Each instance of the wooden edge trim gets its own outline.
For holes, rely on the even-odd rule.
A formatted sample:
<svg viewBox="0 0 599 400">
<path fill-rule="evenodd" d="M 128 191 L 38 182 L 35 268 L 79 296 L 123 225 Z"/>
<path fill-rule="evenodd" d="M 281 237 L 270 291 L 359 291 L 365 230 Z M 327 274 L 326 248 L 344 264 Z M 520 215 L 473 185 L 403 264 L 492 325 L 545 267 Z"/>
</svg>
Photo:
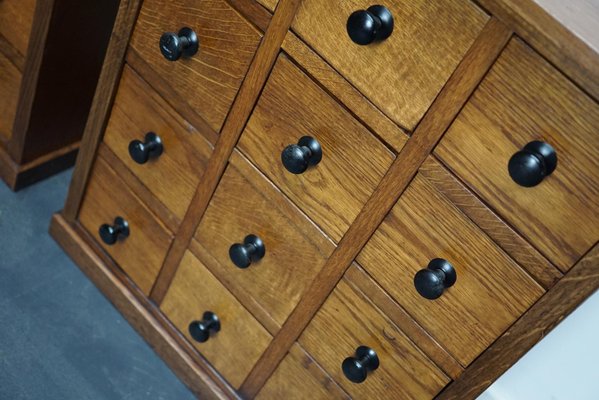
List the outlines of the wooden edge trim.
<svg viewBox="0 0 599 400">
<path fill-rule="evenodd" d="M 586 43 L 565 27 L 544 9 L 532 0 L 474 0 L 483 8 L 500 19 L 544 57 L 550 61 L 596 101 L 599 101 L 599 55 Z"/>
<path fill-rule="evenodd" d="M 456 177 L 449 172 L 436 158 L 430 157 L 423 164 L 420 173 L 442 194 L 466 216 L 470 219 L 496 243 L 525 270 L 546 290 L 553 286 L 562 276 L 561 272 L 547 259 L 518 233 L 503 221 L 490 209 Z"/>
<path fill-rule="evenodd" d="M 256 1 L 252 0 L 227 0 L 230 5 L 246 19 L 257 27 L 260 31 L 265 32 L 267 29 L 271 19 L 272 15 L 269 11 Z"/>
<path fill-rule="evenodd" d="M 523 356 L 530 349 L 544 337 L 590 295 L 599 288 L 599 242 L 550 290 L 543 296 L 497 340 L 469 366 L 459 379 L 450 384 L 439 394 L 438 399 L 466 399 L 475 398 L 481 393 Z"/>
<path fill-rule="evenodd" d="M 22 161 L 24 147 L 32 109 L 45 48 L 46 41 L 54 9 L 54 0 L 48 0 L 46 1 L 36 1 L 32 27 L 24 66 L 16 112 L 13 127 L 13 133 L 7 149 L 13 160 L 19 165 Z"/>
<path fill-rule="evenodd" d="M 121 74 L 126 50 L 142 0 L 121 0 L 104 61 L 88 119 L 85 127 L 81 144 L 81 149 L 77 158 L 75 169 L 62 215 L 69 223 L 76 219 L 81 203 L 98 146 L 102 137 Z"/>
<path fill-rule="evenodd" d="M 182 257 L 192 238 L 226 167 L 230 156 L 241 134 L 275 62 L 279 53 L 280 47 L 302 0 L 280 0 L 274 15 L 264 35 L 224 124 L 220 135 L 201 179 L 202 184 L 196 190 L 166 258 L 150 296 L 152 300 L 158 304 L 162 301 L 171 282 Z"/>
<path fill-rule="evenodd" d="M 9 61 L 13 63 L 20 73 L 22 74 L 25 62 L 25 58 L 4 36 L 0 34 L 0 51 Z"/>
<path fill-rule="evenodd" d="M 367 299 L 393 322 L 426 356 L 441 368 L 444 373 L 454 380 L 458 378 L 462 373 L 464 369 L 455 358 L 448 353 L 441 345 L 412 318 L 404 308 L 400 305 L 375 282 L 371 276 L 355 262 L 352 267 L 348 269 L 345 275 L 345 279 L 356 289 L 363 293 Z"/>
<path fill-rule="evenodd" d="M 208 365 L 203 365 L 193 358 L 182 348 L 172 331 L 176 328 L 165 328 L 165 317 L 161 320 L 156 317 L 162 315 L 159 310 L 141 295 L 137 294 L 117 277 L 102 259 L 86 242 L 77 231 L 76 227 L 68 222 L 61 214 L 55 214 L 52 219 L 49 230 L 50 234 L 67 254 L 94 283 L 153 349 L 169 366 L 186 385 L 197 395 L 209 399 L 237 399 L 235 392 L 219 379 L 215 379 L 216 372 Z"/>
<path fill-rule="evenodd" d="M 491 18 L 471 47 L 425 115 L 370 198 L 365 205 L 309 288 L 305 292 L 300 301 L 262 356 L 258 361 L 240 388 L 240 393 L 249 398 L 255 396 L 275 369 L 354 260 L 358 254 L 414 177 L 420 166 L 435 146 L 508 42 L 512 33 L 506 26 L 495 18 Z"/>
<path fill-rule="evenodd" d="M 317 83 L 323 87 L 328 94 L 339 102 L 347 106 L 348 111 L 362 123 L 371 129 L 375 136 L 385 142 L 397 153 L 402 149 L 407 140 L 407 134 L 363 95 L 348 81 L 318 55 L 294 33 L 290 31 L 286 36 L 282 46 L 283 50 L 309 75 L 315 79 Z"/>
</svg>

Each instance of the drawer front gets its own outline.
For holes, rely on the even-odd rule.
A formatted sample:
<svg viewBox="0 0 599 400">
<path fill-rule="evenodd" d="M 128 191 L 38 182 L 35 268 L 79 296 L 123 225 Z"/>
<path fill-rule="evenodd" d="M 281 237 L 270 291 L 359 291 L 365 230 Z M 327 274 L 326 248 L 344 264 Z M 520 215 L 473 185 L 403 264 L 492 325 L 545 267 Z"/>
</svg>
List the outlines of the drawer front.
<svg viewBox="0 0 599 400">
<path fill-rule="evenodd" d="M 11 61 L 0 52 L 0 137 L 0 141 L 7 140 L 12 136 L 12 131 L 19 95 L 21 78 L 21 74 Z"/>
<path fill-rule="evenodd" d="M 35 7 L 35 0 L 2 0 L 0 3 L 0 35 L 7 39 L 19 52 L 23 56 L 27 55 L 27 50 L 32 24 Z"/>
<path fill-rule="evenodd" d="M 277 399 L 300 400 L 310 399 L 313 400 L 319 400 L 340 399 L 349 400 L 350 398 L 326 372 L 302 349 L 300 345 L 296 343 L 292 347 L 287 355 L 279 365 L 273 374 L 255 398 L 265 400 Z"/>
<path fill-rule="evenodd" d="M 365 296 L 357 291 L 346 281 L 342 280 L 301 335 L 299 342 L 308 352 L 343 388 L 354 399 L 417 399 L 432 398 L 449 382 L 449 378 L 442 373 L 406 336 L 403 332 L 367 300 Z M 354 383 L 347 378 L 342 370 L 342 364 L 346 358 L 356 357 L 356 349 L 360 346 L 365 346 L 375 351 L 379 361 L 378 369 L 368 372 L 366 379 L 361 383 Z M 367 369 L 369 364 L 362 363 Z"/>
<path fill-rule="evenodd" d="M 469 364 L 543 294 L 542 288 L 530 277 L 453 204 L 436 189 L 431 181 L 418 174 L 381 225 L 356 259 L 406 311 L 464 366 Z M 443 280 L 436 271 L 441 264 L 441 260 L 431 263 L 435 259 L 445 260 L 452 266 L 457 278 L 454 284 L 443 291 L 441 283 L 450 284 L 451 276 L 449 272 Z M 436 293 L 439 297 L 433 300 L 424 297 L 416 290 L 415 279 L 418 272 L 421 284 L 427 292 L 426 296 Z"/>
<path fill-rule="evenodd" d="M 229 165 L 195 234 L 197 252 L 204 254 L 200 258 L 238 298 L 248 299 L 247 303 L 255 303 L 255 308 L 248 308 L 256 315 L 258 308 L 273 322 L 272 329 L 278 329 L 296 305 L 304 291 L 314 278 L 334 249 L 333 243 L 324 236 L 312 222 L 308 219 L 248 162 L 238 153 L 234 152 Z M 263 241 L 265 252 L 261 259 L 255 259 L 245 268 L 238 268 L 231 259 L 230 250 L 234 244 L 243 244 L 247 235 L 255 235 Z"/>
<path fill-rule="evenodd" d="M 513 39 L 443 138 L 435 153 L 506 220 L 563 271 L 569 269 L 599 238 L 599 133 L 599 106 L 520 40 Z M 539 184 L 533 187 L 522 187 L 513 180 L 508 172 L 509 159 L 531 141 L 543 141 L 553 147 L 557 155 L 557 168 Z"/>
<path fill-rule="evenodd" d="M 240 140 L 239 147 L 278 187 L 332 238 L 336 241 L 340 240 L 378 184 L 394 159 L 394 155 L 364 127 L 285 57 L 281 56 L 276 65 Z M 304 173 L 293 173 L 286 169 L 282 160 L 282 151 L 292 145 L 297 145 L 303 136 L 310 136 L 320 144 L 322 155 L 320 162 L 307 168 Z"/>
<path fill-rule="evenodd" d="M 235 388 L 239 388 L 255 363 L 268 346 L 272 338 L 269 334 L 201 262 L 188 251 L 183 258 L 172 283 L 161 305 L 161 310 L 197 349 Z M 197 326 L 197 322 L 209 321 L 203 317 L 205 312 L 211 312 L 219 319 L 220 327 L 216 328 L 214 323 L 210 324 L 204 323 L 206 335 L 198 337 L 197 328 L 192 338 L 190 331 L 194 329 L 190 325 Z M 195 339 L 206 340 L 202 342 Z"/>
<path fill-rule="evenodd" d="M 241 84 L 261 38 L 260 34 L 224 0 L 145 0 L 142 7 L 131 42 L 131 47 L 142 56 L 147 63 L 203 118 L 214 131 L 219 132 L 225 118 Z M 199 50 L 191 57 L 182 57 L 176 61 L 169 61 L 162 56 L 159 44 L 162 35 L 167 32 L 177 32 L 184 27 L 191 28 L 196 34 L 199 41 Z"/>
<path fill-rule="evenodd" d="M 81 208 L 79 216 L 79 220 L 85 228 L 141 289 L 148 296 L 158 274 L 172 240 L 172 234 L 162 225 L 145 205 L 127 188 L 126 184 L 110 166 L 99 156 L 95 163 Z M 106 224 L 112 227 L 116 242 L 112 244 L 105 243 L 100 234 L 100 228 Z M 118 216 L 127 222 L 129 229 L 129 235 L 114 222 Z M 108 234 L 106 226 L 103 230 L 104 235 Z"/>
<path fill-rule="evenodd" d="M 390 10 L 394 23 L 393 32 L 387 39 L 364 46 L 352 42 L 346 28 L 349 16 L 355 11 L 364 10 L 377 3 L 363 0 L 303 0 L 292 27 L 299 35 L 387 115 L 403 127 L 412 130 L 428 108 L 481 30 L 488 17 L 470 1 L 462 0 L 432 1 L 422 0 L 390 0 L 382 4 Z"/>
<path fill-rule="evenodd" d="M 178 114 L 144 81 L 130 68 L 125 66 L 118 91 L 104 137 L 104 142 L 140 180 L 150 191 L 153 195 L 181 220 L 185 213 L 201 177 L 213 147 L 202 134 Z M 146 140 L 148 133 L 155 133 L 158 137 Z"/>
</svg>

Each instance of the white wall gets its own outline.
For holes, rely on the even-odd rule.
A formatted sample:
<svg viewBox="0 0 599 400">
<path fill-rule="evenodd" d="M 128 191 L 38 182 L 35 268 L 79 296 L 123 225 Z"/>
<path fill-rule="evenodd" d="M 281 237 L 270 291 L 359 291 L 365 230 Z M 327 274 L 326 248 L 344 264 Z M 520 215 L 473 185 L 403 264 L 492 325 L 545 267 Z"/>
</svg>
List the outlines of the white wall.
<svg viewBox="0 0 599 400">
<path fill-rule="evenodd" d="M 531 350 L 480 396 L 477 400 L 599 400 L 599 291 L 591 296 L 577 309 Z"/>
</svg>

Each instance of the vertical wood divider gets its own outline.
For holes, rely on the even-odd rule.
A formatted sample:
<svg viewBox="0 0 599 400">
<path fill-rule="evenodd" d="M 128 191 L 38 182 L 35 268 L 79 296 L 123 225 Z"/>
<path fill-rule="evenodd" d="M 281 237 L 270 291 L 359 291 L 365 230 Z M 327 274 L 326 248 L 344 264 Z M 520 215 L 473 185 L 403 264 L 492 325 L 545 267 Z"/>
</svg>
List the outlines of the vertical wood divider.
<svg viewBox="0 0 599 400">
<path fill-rule="evenodd" d="M 512 31 L 497 19 L 491 18 L 486 25 L 431 106 L 362 210 L 341 240 L 338 246 L 302 297 L 300 301 L 244 382 L 240 389 L 241 396 L 252 399 L 259 391 L 336 285 L 360 251 L 394 205 L 426 159 L 500 54 L 512 35 Z"/>
</svg>

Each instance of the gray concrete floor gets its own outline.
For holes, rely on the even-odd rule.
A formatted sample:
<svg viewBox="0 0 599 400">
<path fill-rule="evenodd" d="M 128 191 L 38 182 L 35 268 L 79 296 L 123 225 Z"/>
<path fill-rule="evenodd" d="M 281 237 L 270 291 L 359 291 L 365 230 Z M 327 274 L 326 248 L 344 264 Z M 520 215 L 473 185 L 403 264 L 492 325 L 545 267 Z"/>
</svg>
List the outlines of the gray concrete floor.
<svg viewBox="0 0 599 400">
<path fill-rule="evenodd" d="M 92 399 L 193 399 L 192 395 L 116 310 L 62 251 L 47 233 L 52 213 L 62 208 L 70 178 L 70 172 L 66 172 L 14 194 L 0 181 L 0 400 L 41 399 L 47 400 Z"/>
</svg>

